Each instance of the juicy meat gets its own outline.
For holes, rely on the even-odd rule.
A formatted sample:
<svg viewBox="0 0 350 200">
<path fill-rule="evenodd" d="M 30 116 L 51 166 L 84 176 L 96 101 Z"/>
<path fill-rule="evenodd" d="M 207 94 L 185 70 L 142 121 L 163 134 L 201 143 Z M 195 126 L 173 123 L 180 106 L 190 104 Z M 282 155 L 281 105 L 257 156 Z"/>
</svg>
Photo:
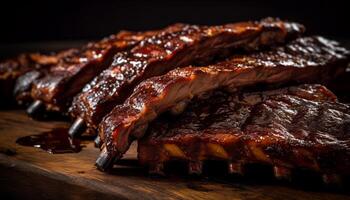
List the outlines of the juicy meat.
<svg viewBox="0 0 350 200">
<path fill-rule="evenodd" d="M 74 101 L 70 110 L 73 117 L 83 119 L 91 129 L 95 129 L 104 115 L 108 113 L 115 105 L 123 103 L 138 83 L 150 77 L 163 74 L 174 68 L 186 66 L 192 64 L 209 64 L 214 59 L 219 59 L 226 56 L 234 49 L 255 50 L 265 46 L 270 46 L 274 44 L 281 43 L 291 38 L 294 38 L 301 34 L 304 30 L 303 26 L 295 23 L 284 22 L 276 19 L 267 18 L 259 22 L 247 22 L 208 27 L 204 26 L 187 26 L 178 32 L 168 33 L 161 33 L 149 39 L 144 41 L 130 51 L 117 54 L 112 65 L 98 76 L 84 88 L 82 93 L 77 96 Z"/>
<path fill-rule="evenodd" d="M 46 106 L 47 110 L 60 111 L 65 111 L 70 104 L 73 97 L 76 94 L 82 89 L 85 84 L 104 69 L 109 66 L 115 53 L 126 50 L 130 48 L 146 37 L 155 34 L 155 32 L 150 32 L 136 33 L 123 31 L 117 34 L 112 35 L 98 42 L 92 42 L 88 44 L 72 54 L 59 60 L 58 64 L 50 68 L 46 75 L 34 83 L 31 92 L 33 99 L 42 101 Z"/>
<path fill-rule="evenodd" d="M 16 81 L 13 93 L 14 93 L 17 103 L 22 104 L 26 104 L 31 102 L 32 101 L 31 92 L 32 84 L 37 80 L 44 76 L 48 73 L 50 67 L 59 63 L 60 60 L 69 56 L 73 56 L 77 51 L 77 49 L 67 49 L 69 50 L 65 50 L 58 53 L 52 53 L 50 56 L 37 54 L 32 54 L 31 56 L 31 60 L 35 63 L 35 67 L 30 68 L 27 72 L 18 77 Z"/>
<path fill-rule="evenodd" d="M 53 55 L 47 55 L 35 53 L 27 54 L 22 54 L 13 59 L 9 59 L 1 63 L 0 64 L 0 91 L 2 95 L 1 102 L 6 102 L 12 100 L 13 94 L 13 90 L 15 85 L 16 79 L 29 71 L 33 70 L 37 70 L 51 66 L 57 63 L 56 55 L 52 54 Z"/>
<path fill-rule="evenodd" d="M 307 83 L 310 82 L 320 82 L 332 78 L 338 74 L 343 73 L 349 60 L 349 52 L 334 42 L 321 37 L 304 37 L 291 42 L 284 46 L 268 51 L 255 53 L 250 55 L 244 55 L 234 56 L 226 61 L 205 67 L 190 67 L 174 70 L 162 76 L 151 78 L 141 83 L 123 105 L 116 106 L 102 121 L 99 127 L 100 138 L 105 142 L 105 146 L 97 162 L 97 166 L 104 169 L 107 161 L 113 160 L 121 157 L 129 147 L 131 141 L 142 138 L 149 123 L 164 111 L 171 110 L 176 113 L 182 111 L 186 104 L 192 97 L 197 96 L 205 92 L 212 91 L 222 87 L 232 90 L 238 87 L 251 86 L 261 83 L 273 85 L 291 82 Z"/>
<path fill-rule="evenodd" d="M 228 161 L 230 171 L 241 173 L 245 163 L 260 163 L 274 165 L 276 170 L 287 172 L 292 168 L 301 168 L 313 170 L 329 175 L 333 174 L 350 175 L 350 106 L 337 102 L 335 95 L 326 88 L 319 85 L 303 85 L 278 90 L 247 93 L 230 94 L 223 92 L 216 92 L 206 99 L 197 99 L 191 102 L 185 111 L 178 116 L 167 116 L 161 117 L 151 123 L 145 138 L 139 141 L 138 154 L 139 159 L 142 163 L 151 165 L 153 172 L 160 173 L 164 162 L 175 159 L 190 161 L 190 173 L 201 173 L 201 161 L 211 159 Z"/>
</svg>

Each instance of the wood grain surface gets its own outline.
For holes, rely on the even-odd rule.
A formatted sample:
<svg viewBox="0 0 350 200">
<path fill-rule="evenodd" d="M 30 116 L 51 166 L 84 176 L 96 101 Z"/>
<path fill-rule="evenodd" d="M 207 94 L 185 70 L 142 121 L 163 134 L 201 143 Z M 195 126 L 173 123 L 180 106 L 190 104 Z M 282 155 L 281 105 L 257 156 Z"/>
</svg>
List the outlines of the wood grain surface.
<svg viewBox="0 0 350 200">
<path fill-rule="evenodd" d="M 266 176 L 234 177 L 223 175 L 208 174 L 200 177 L 190 177 L 183 173 L 176 173 L 177 168 L 171 169 L 175 172 L 165 177 L 155 177 L 149 176 L 144 168 L 138 165 L 136 158 L 136 144 L 132 147 L 123 160 L 108 174 L 98 171 L 94 166 L 95 159 L 99 153 L 99 149 L 93 148 L 93 141 L 83 141 L 84 147 L 80 153 L 51 154 L 37 148 L 23 146 L 16 144 L 16 140 L 21 137 L 41 133 L 59 127 L 68 127 L 68 122 L 46 121 L 35 121 L 27 117 L 23 110 L 11 110 L 7 111 L 0 111 L 0 175 L 1 189 L 8 194 L 12 192 L 22 193 L 6 183 L 24 182 L 35 190 L 47 190 L 56 193 L 64 192 L 71 188 L 78 200 L 85 196 L 102 197 L 98 194 L 107 194 L 106 199 L 116 198 L 127 199 L 317 199 L 350 199 L 346 189 L 330 189 L 322 184 L 315 187 L 313 182 L 308 183 L 303 181 L 287 183 L 275 180 Z M 34 177 L 45 177 L 44 186 L 40 188 Z M 55 181 L 54 189 L 48 190 L 52 181 Z M 62 194 L 53 196 L 62 198 Z M 30 186 L 31 181 L 35 186 Z M 26 176 L 28 180 L 23 180 Z M 75 185 L 79 189 L 74 189 Z M 49 194 L 48 198 L 53 198 Z"/>
</svg>

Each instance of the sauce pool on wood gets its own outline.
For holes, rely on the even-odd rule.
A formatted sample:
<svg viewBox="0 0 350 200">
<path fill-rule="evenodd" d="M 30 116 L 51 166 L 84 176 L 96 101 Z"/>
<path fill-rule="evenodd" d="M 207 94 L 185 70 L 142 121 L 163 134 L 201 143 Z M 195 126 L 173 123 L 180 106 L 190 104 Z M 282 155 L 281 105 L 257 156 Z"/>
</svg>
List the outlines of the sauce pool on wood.
<svg viewBox="0 0 350 200">
<path fill-rule="evenodd" d="M 49 153 L 55 154 L 70 153 L 77 153 L 81 151 L 81 149 L 85 146 L 81 145 L 81 140 L 75 139 L 73 140 L 69 137 L 67 128 L 57 128 L 50 131 L 41 133 L 36 135 L 31 135 L 23 137 L 17 139 L 16 142 L 17 143 L 24 146 L 29 146 L 37 148 L 41 148 Z"/>
</svg>

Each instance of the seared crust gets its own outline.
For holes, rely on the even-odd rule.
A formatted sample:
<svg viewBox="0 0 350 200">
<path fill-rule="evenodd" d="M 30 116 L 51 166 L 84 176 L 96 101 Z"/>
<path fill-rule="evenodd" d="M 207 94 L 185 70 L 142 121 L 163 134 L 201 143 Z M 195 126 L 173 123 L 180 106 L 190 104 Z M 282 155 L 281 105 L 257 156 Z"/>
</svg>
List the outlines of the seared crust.
<svg viewBox="0 0 350 200">
<path fill-rule="evenodd" d="M 117 52 L 129 49 L 147 36 L 155 34 L 155 32 L 147 32 L 137 33 L 125 31 L 110 36 L 98 42 L 92 42 L 78 50 L 67 56 L 63 57 L 59 60 L 58 64 L 50 68 L 47 74 L 34 83 L 31 91 L 31 95 L 34 100 L 39 100 L 45 103 L 48 110 L 59 111 L 66 111 L 68 105 L 69 106 L 74 95 L 81 91 L 84 85 L 109 65 L 112 61 L 113 55 Z"/>
<path fill-rule="evenodd" d="M 16 80 L 20 77 L 25 74 L 29 71 L 39 71 L 43 69 L 53 65 L 57 63 L 57 54 L 47 54 L 47 55 L 36 53 L 26 54 L 21 54 L 15 58 L 6 60 L 0 63 L 0 91 L 2 95 L 1 102 L 8 103 L 9 100 L 13 101 L 13 91 L 15 87 Z M 17 92 L 14 94 L 17 95 Z"/>
<path fill-rule="evenodd" d="M 50 55 L 34 54 L 30 54 L 30 57 L 35 66 L 30 69 L 25 73 L 18 77 L 16 81 L 13 93 L 16 99 L 17 103 L 22 104 L 26 104 L 32 101 L 31 93 L 31 89 L 34 82 L 38 80 L 47 74 L 51 66 L 57 65 L 61 59 L 74 55 L 77 51 L 77 49 L 68 49 L 57 53 L 53 53 Z"/>
<path fill-rule="evenodd" d="M 183 103 L 200 94 L 223 87 L 235 88 L 239 87 L 255 85 L 259 83 L 265 83 L 270 85 L 291 82 L 321 82 L 345 71 L 345 67 L 349 61 L 349 52 L 334 42 L 321 37 L 308 37 L 304 38 L 300 38 L 282 47 L 269 51 L 261 52 L 250 55 L 245 55 L 235 56 L 224 62 L 206 67 L 190 67 L 174 70 L 162 76 L 152 78 L 145 81 L 138 86 L 124 104 L 117 106 L 104 118 L 99 127 L 100 136 L 104 142 L 110 156 L 120 158 L 129 147 L 131 141 L 142 138 L 147 128 L 149 122 L 153 121 L 159 114 L 176 107 L 179 103 Z"/>
<path fill-rule="evenodd" d="M 182 160 L 194 162 L 198 162 L 209 159 L 220 160 L 226 160 L 231 163 L 262 163 L 285 168 L 304 168 L 327 174 L 349 175 L 350 163 L 350 106 L 338 103 L 335 96 L 325 87 L 318 85 L 303 85 L 271 91 L 265 91 L 250 93 L 229 94 L 224 92 L 216 92 L 208 99 L 197 99 L 191 102 L 185 112 L 178 116 L 164 116 L 151 123 L 147 133 L 147 137 L 139 141 L 138 157 L 141 162 L 148 165 L 161 164 L 170 160 Z"/>
<path fill-rule="evenodd" d="M 180 30 L 172 32 L 163 32 L 155 36 L 144 41 L 130 51 L 117 54 L 111 67 L 105 70 L 84 88 L 83 92 L 76 97 L 71 108 L 71 116 L 83 118 L 88 126 L 95 130 L 102 117 L 106 114 L 116 105 L 123 103 L 138 83 L 150 77 L 164 74 L 168 71 L 177 67 L 183 67 L 193 64 L 208 64 L 212 62 L 213 58 L 220 57 L 226 57 L 232 49 L 236 49 L 254 50 L 259 49 L 263 46 L 270 46 L 278 43 L 282 43 L 291 38 L 294 38 L 303 33 L 304 29 L 302 25 L 295 23 L 284 22 L 280 20 L 268 18 L 258 22 L 247 22 L 208 27 L 191 25 L 182 27 Z"/>
</svg>

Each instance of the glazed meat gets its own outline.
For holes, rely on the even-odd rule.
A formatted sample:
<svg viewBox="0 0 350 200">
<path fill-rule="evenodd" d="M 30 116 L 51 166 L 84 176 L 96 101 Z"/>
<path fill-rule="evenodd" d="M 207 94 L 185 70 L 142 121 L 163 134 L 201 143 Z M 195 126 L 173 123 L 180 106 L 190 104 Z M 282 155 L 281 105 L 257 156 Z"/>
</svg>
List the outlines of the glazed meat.
<svg viewBox="0 0 350 200">
<path fill-rule="evenodd" d="M 292 168 L 299 168 L 311 170 L 323 173 L 326 180 L 337 175 L 349 175 L 350 169 L 350 106 L 336 102 L 336 97 L 325 87 L 318 85 L 304 85 L 271 91 L 263 91 L 248 93 L 229 94 L 217 91 L 209 97 L 192 101 L 184 112 L 178 116 L 163 116 L 151 123 L 145 138 L 139 141 L 138 156 L 141 163 L 149 165 L 152 173 L 162 173 L 163 164 L 170 160 L 180 160 L 189 161 L 189 173 L 201 173 L 202 161 L 207 160 L 223 160 L 228 162 L 228 168 L 230 173 L 243 173 L 244 165 L 248 163 L 262 163 L 274 166 L 275 175 L 280 178 L 288 178 Z"/>
<path fill-rule="evenodd" d="M 18 104 L 22 105 L 27 104 L 32 102 L 31 92 L 32 84 L 37 80 L 46 75 L 49 70 L 51 66 L 58 64 L 62 60 L 74 55 L 77 51 L 77 49 L 69 49 L 56 53 L 52 53 L 50 56 L 38 54 L 31 54 L 31 60 L 35 63 L 35 67 L 33 67 L 28 71 L 22 75 L 18 77 L 15 84 L 13 93 Z"/>
<path fill-rule="evenodd" d="M 109 66 L 115 53 L 129 49 L 144 38 L 156 34 L 153 31 L 138 33 L 123 31 L 117 34 L 112 35 L 98 42 L 92 42 L 83 47 L 71 55 L 60 60 L 58 64 L 50 68 L 46 75 L 34 83 L 31 91 L 31 95 L 35 101 L 28 109 L 29 114 L 34 114 L 41 109 L 45 103 L 46 110 L 65 112 L 70 104 L 73 97 L 76 94 L 82 89 L 85 84 L 104 69 Z M 181 26 L 180 24 L 175 26 Z"/>
<path fill-rule="evenodd" d="M 46 68 L 53 65 L 57 63 L 57 55 L 53 54 L 47 55 L 36 53 L 26 54 L 22 54 L 13 59 L 9 59 L 1 63 L 0 64 L 0 91 L 2 95 L 1 103 L 5 105 L 13 99 L 13 91 L 17 78 L 21 76 L 29 71 L 33 70 L 34 71 Z"/>
<path fill-rule="evenodd" d="M 142 42 L 130 51 L 117 54 L 112 65 L 98 76 L 84 88 L 82 92 L 75 98 L 70 111 L 71 115 L 78 120 L 72 127 L 72 132 L 84 121 L 88 126 L 92 130 L 96 129 L 102 117 L 106 114 L 116 105 L 123 103 L 138 83 L 150 77 L 163 74 L 174 68 L 181 67 L 192 64 L 206 64 L 210 63 L 214 60 L 226 57 L 234 50 L 242 50 L 251 51 L 283 42 L 289 39 L 294 38 L 301 34 L 304 30 L 303 26 L 295 23 L 284 22 L 277 19 L 268 18 L 258 22 L 247 22 L 208 27 L 202 26 L 185 26 L 181 31 L 170 33 L 161 33 L 149 39 Z"/>
<path fill-rule="evenodd" d="M 100 156 L 96 162 L 99 169 L 104 170 L 111 166 L 114 160 L 120 158 L 127 150 L 133 140 L 142 138 L 148 126 L 148 123 L 155 119 L 159 114 L 169 110 L 176 113 L 181 112 L 185 107 L 187 102 L 193 97 L 209 91 L 224 87 L 228 90 L 232 91 L 239 87 L 251 86 L 263 83 L 269 85 L 279 85 L 285 83 L 295 82 L 299 83 L 320 82 L 331 79 L 335 76 L 344 72 L 346 66 L 349 61 L 349 52 L 345 49 L 339 46 L 337 42 L 331 41 L 321 37 L 306 37 L 297 39 L 284 46 L 276 48 L 272 50 L 255 53 L 248 55 L 240 55 L 234 56 L 226 61 L 205 67 L 190 67 L 174 70 L 164 75 L 148 79 L 136 87 L 132 95 L 128 98 L 124 104 L 115 107 L 102 121 L 99 127 L 99 133 L 101 140 L 105 142 Z"/>
</svg>

